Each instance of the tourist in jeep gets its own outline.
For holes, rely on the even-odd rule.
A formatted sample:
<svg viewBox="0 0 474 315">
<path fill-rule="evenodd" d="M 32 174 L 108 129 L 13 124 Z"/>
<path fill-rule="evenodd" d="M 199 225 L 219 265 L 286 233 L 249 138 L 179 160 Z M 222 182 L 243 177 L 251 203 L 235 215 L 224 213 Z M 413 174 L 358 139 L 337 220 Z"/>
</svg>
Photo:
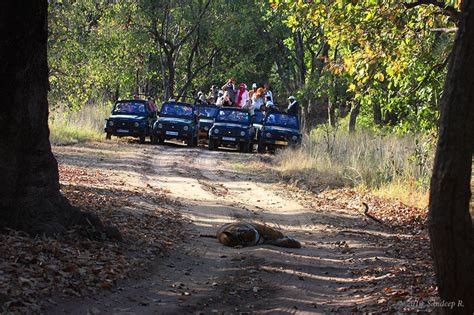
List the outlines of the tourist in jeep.
<svg viewBox="0 0 474 315">
<path fill-rule="evenodd" d="M 236 95 L 235 106 L 241 108 L 245 106 L 246 102 L 249 98 L 249 93 L 247 90 L 247 86 L 243 83 L 241 83 L 238 90 Z"/>
<path fill-rule="evenodd" d="M 271 90 L 270 89 L 270 85 L 269 83 L 265 83 L 264 86 L 264 93 L 265 97 L 268 97 L 269 96 L 271 101 L 273 102 L 273 95 Z"/>
<path fill-rule="evenodd" d="M 264 94 L 263 88 L 258 88 L 256 92 L 256 93 L 253 94 L 252 99 L 252 105 L 255 110 L 260 110 L 260 109 L 264 104 L 265 102 L 263 92 Z"/>
<path fill-rule="evenodd" d="M 218 93 L 218 97 L 216 101 L 216 105 L 220 107 L 222 107 L 225 99 L 224 94 L 225 93 L 221 90 L 219 90 Z"/>
<path fill-rule="evenodd" d="M 289 105 L 287 109 L 287 113 L 297 116 L 299 115 L 300 107 L 294 96 L 289 96 L 288 99 Z"/>
<path fill-rule="evenodd" d="M 216 85 L 212 85 L 208 96 L 207 99 L 208 103 L 211 104 L 216 104 L 217 100 L 219 96 L 219 92 Z"/>
<path fill-rule="evenodd" d="M 224 99 L 222 105 L 222 107 L 233 107 L 234 105 L 233 101 L 232 101 L 230 96 L 228 92 L 226 91 L 224 94 Z"/>
<path fill-rule="evenodd" d="M 231 77 L 227 82 L 227 83 L 222 86 L 221 90 L 222 90 L 228 94 L 228 97 L 231 103 L 234 104 L 235 102 L 235 98 L 237 91 L 235 78 Z"/>
</svg>

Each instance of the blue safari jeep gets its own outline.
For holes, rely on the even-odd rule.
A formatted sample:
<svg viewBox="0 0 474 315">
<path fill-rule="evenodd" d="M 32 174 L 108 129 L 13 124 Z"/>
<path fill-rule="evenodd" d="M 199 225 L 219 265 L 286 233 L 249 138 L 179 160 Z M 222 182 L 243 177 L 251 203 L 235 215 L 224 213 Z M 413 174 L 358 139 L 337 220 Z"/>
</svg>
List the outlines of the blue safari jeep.
<svg viewBox="0 0 474 315">
<path fill-rule="evenodd" d="M 196 105 L 197 113 L 198 111 L 199 127 L 199 137 L 202 138 L 208 139 L 208 137 L 209 131 L 212 126 L 214 122 L 215 117 L 220 109 L 221 108 L 215 105 Z"/>
<path fill-rule="evenodd" d="M 154 144 L 158 143 L 162 144 L 166 140 L 176 139 L 177 140 L 185 141 L 188 146 L 196 146 L 198 139 L 198 130 L 199 128 L 198 119 L 193 105 L 186 103 L 171 101 L 173 102 L 165 102 L 161 108 L 158 119 L 153 126 L 152 141 Z"/>
<path fill-rule="evenodd" d="M 157 118 L 156 113 L 150 111 L 145 100 L 123 100 L 116 102 L 108 119 L 106 119 L 104 130 L 106 133 L 106 139 L 109 140 L 112 136 L 123 137 L 125 136 L 138 137 L 140 142 L 144 144 L 146 136 L 151 136 L 152 127 Z"/>
<path fill-rule="evenodd" d="M 258 147 L 258 152 L 263 153 L 268 149 L 272 151 L 277 147 L 294 146 L 301 144 L 302 134 L 301 136 L 299 120 L 297 116 L 289 114 L 285 112 L 275 111 L 270 111 L 265 117 L 263 121 L 263 125 L 257 135 Z"/>
<path fill-rule="evenodd" d="M 236 146 L 242 152 L 247 153 L 253 151 L 253 141 L 255 134 L 255 129 L 252 125 L 252 121 L 249 112 L 243 109 L 230 107 L 220 108 L 214 120 L 214 124 L 209 131 L 209 150 L 214 150 L 221 146 Z"/>
</svg>

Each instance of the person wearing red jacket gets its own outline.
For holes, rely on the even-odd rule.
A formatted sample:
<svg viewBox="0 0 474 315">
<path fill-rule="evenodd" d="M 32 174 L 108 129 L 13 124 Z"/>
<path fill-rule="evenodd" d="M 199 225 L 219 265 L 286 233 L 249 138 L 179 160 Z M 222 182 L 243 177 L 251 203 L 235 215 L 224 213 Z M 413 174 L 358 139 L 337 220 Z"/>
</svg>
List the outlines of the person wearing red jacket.
<svg viewBox="0 0 474 315">
<path fill-rule="evenodd" d="M 247 90 L 247 86 L 243 83 L 241 83 L 237 92 L 235 100 L 235 106 L 240 108 L 244 107 L 246 103 L 249 98 L 249 93 Z"/>
</svg>

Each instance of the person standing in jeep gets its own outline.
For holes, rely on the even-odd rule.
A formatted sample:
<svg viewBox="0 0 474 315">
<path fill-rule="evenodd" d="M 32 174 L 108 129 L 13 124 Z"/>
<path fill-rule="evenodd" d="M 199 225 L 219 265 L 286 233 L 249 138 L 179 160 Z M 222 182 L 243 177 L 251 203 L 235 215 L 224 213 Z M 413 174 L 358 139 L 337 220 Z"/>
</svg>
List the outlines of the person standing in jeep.
<svg viewBox="0 0 474 315">
<path fill-rule="evenodd" d="M 294 96 L 290 96 L 289 98 L 288 96 L 289 107 L 288 105 L 287 112 L 290 114 L 298 116 L 299 114 L 299 109 L 300 111 L 299 105 Z"/>
<path fill-rule="evenodd" d="M 264 86 L 264 90 L 265 100 L 267 96 L 269 96 L 272 103 L 273 103 L 273 95 L 270 89 L 270 85 L 269 83 L 265 83 Z"/>
<path fill-rule="evenodd" d="M 245 106 L 247 101 L 249 98 L 249 93 L 247 90 L 247 86 L 243 83 L 241 83 L 238 90 L 236 95 L 235 106 L 241 108 Z"/>
<path fill-rule="evenodd" d="M 236 82 L 235 78 L 231 77 L 226 84 L 222 86 L 221 90 L 222 90 L 227 93 L 232 104 L 236 103 L 235 102 L 235 98 L 237 90 L 236 86 Z"/>
</svg>

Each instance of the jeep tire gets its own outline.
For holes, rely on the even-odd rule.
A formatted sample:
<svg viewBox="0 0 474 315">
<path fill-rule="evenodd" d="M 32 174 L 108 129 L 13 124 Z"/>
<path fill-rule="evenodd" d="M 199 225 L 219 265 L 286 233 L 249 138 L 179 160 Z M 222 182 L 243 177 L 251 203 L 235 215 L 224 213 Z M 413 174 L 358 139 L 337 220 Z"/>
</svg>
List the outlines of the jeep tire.
<svg viewBox="0 0 474 315">
<path fill-rule="evenodd" d="M 139 138 L 139 143 L 141 144 L 145 143 L 146 137 L 145 135 L 140 135 Z"/>
<path fill-rule="evenodd" d="M 111 138 L 112 134 L 108 132 L 106 134 L 106 140 L 111 140 Z"/>
<path fill-rule="evenodd" d="M 153 144 L 157 144 L 159 140 L 158 137 L 159 136 L 153 135 L 151 137 L 151 143 Z"/>
<path fill-rule="evenodd" d="M 257 148 L 257 152 L 260 153 L 265 153 L 265 144 L 259 139 Z"/>
<path fill-rule="evenodd" d="M 194 139 L 193 135 L 192 137 L 191 135 L 186 141 L 187 146 L 189 147 L 193 147 L 195 142 Z"/>
<path fill-rule="evenodd" d="M 210 139 L 209 138 L 208 149 L 211 150 L 215 150 L 217 149 L 217 145 L 216 140 Z"/>
<path fill-rule="evenodd" d="M 239 144 L 239 148 L 240 152 L 245 153 L 249 153 L 250 147 L 250 143 L 246 142 L 242 142 L 240 143 Z"/>
</svg>

